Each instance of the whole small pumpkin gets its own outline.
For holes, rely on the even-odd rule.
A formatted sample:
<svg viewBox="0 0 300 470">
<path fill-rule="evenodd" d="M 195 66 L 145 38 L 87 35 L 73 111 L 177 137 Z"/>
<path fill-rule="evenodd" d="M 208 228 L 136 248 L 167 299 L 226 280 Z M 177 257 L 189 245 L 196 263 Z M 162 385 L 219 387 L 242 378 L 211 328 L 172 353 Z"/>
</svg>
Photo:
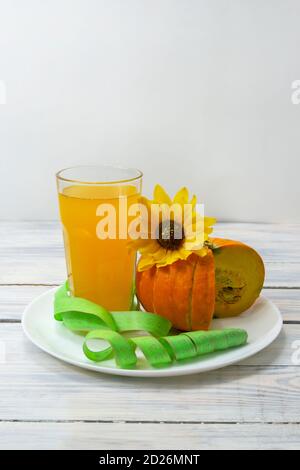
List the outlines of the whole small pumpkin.
<svg viewBox="0 0 300 470">
<path fill-rule="evenodd" d="M 198 330 L 208 330 L 210 326 L 214 311 L 215 303 L 215 281 L 214 258 L 212 251 L 210 249 L 205 257 L 201 257 L 195 254 L 191 254 L 186 260 L 179 260 L 167 266 L 158 268 L 154 266 L 144 271 L 137 271 L 136 276 L 136 288 L 138 298 L 145 310 L 151 312 L 159 314 L 170 320 L 175 328 L 183 331 Z"/>
</svg>

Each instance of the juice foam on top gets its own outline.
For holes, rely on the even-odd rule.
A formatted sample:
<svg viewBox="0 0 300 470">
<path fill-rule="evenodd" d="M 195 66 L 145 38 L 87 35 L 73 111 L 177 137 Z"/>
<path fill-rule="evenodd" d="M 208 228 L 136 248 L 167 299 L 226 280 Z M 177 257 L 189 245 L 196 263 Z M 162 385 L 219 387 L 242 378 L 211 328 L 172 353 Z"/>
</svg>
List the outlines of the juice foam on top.
<svg viewBox="0 0 300 470">
<path fill-rule="evenodd" d="M 138 194 L 136 186 L 130 185 L 102 185 L 72 185 L 65 188 L 64 189 L 62 194 L 67 197 L 77 198 L 82 199 L 114 199 L 122 197 L 128 197 L 133 196 Z"/>
</svg>

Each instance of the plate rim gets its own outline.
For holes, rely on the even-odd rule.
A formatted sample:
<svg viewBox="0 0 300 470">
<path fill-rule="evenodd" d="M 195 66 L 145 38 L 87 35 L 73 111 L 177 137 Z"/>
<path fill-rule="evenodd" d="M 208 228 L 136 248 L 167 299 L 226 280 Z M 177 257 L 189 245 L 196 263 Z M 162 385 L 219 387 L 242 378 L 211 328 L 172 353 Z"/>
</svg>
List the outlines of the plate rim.
<svg viewBox="0 0 300 470">
<path fill-rule="evenodd" d="M 44 297 L 52 295 L 60 286 L 57 286 L 46 291 L 33 299 L 25 308 L 22 315 L 21 323 L 24 334 L 28 338 L 30 342 L 43 351 L 53 357 L 59 360 L 77 367 L 81 369 L 87 369 L 95 372 L 118 376 L 137 377 L 145 378 L 178 376 L 198 374 L 226 367 L 240 362 L 256 354 L 264 349 L 272 343 L 278 337 L 283 325 L 283 319 L 279 309 L 273 302 L 261 294 L 256 301 L 261 298 L 271 305 L 277 315 L 277 322 L 266 335 L 255 343 L 252 349 L 250 342 L 244 352 L 241 348 L 239 358 L 224 358 L 223 363 L 203 366 L 203 361 L 201 368 L 197 368 L 196 362 L 194 368 L 182 369 L 177 368 L 147 369 L 127 369 L 104 367 L 96 363 L 81 363 L 66 357 L 54 351 L 35 340 L 26 326 L 26 322 L 28 315 L 33 305 Z"/>
</svg>

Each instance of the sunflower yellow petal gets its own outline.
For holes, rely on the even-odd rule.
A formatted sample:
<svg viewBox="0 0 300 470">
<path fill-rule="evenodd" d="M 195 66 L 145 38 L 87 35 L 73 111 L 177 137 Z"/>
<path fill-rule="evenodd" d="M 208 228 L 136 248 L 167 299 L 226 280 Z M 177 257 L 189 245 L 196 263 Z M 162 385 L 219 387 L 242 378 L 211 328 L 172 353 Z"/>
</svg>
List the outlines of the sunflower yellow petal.
<svg viewBox="0 0 300 470">
<path fill-rule="evenodd" d="M 203 246 L 203 241 L 201 237 L 201 240 L 197 239 L 195 239 L 191 241 L 185 241 L 183 245 L 184 250 L 192 251 L 196 251 L 202 248 Z"/>
<path fill-rule="evenodd" d="M 157 262 L 156 263 L 157 267 L 164 267 L 171 264 L 175 262 L 178 258 L 177 252 L 176 251 L 174 252 L 169 253 L 171 254 L 167 254 Z"/>
<path fill-rule="evenodd" d="M 211 228 L 205 228 L 205 234 L 208 235 L 206 234 L 211 234 L 213 231 L 213 227 L 209 227 Z"/>
<path fill-rule="evenodd" d="M 178 254 L 180 258 L 180 259 L 185 260 L 191 255 L 191 250 L 186 250 L 183 245 L 183 247 L 179 250 Z"/>
<path fill-rule="evenodd" d="M 137 268 L 138 271 L 143 271 L 148 269 L 155 265 L 155 261 L 150 257 L 145 257 L 141 256 L 138 263 Z"/>
<path fill-rule="evenodd" d="M 193 252 L 199 256 L 203 257 L 207 255 L 208 251 L 208 248 L 206 247 L 204 247 L 199 250 Z"/>
<path fill-rule="evenodd" d="M 166 256 L 167 256 L 168 250 L 160 246 L 157 250 L 153 255 L 153 259 L 156 261 L 158 261 Z"/>
<path fill-rule="evenodd" d="M 154 189 L 153 198 L 154 198 L 154 202 L 158 204 L 166 204 L 171 205 L 172 203 L 171 199 L 162 186 L 161 186 L 157 184 Z"/>
<path fill-rule="evenodd" d="M 177 192 L 173 200 L 173 203 L 177 203 L 182 205 L 183 206 L 184 204 L 188 204 L 189 195 L 188 190 L 186 187 L 183 187 Z"/>
<path fill-rule="evenodd" d="M 194 195 L 193 195 L 190 201 L 190 205 L 191 204 L 193 209 L 195 208 L 197 201 L 197 197 Z"/>
<path fill-rule="evenodd" d="M 204 221 L 205 225 L 209 226 L 217 224 L 216 223 L 216 218 L 208 217 L 204 217 Z"/>
<path fill-rule="evenodd" d="M 159 267 L 164 267 L 168 265 L 172 264 L 176 261 L 181 260 L 186 260 L 191 254 L 191 252 L 183 249 L 179 249 L 181 250 L 175 250 L 173 251 L 169 250 L 165 256 L 161 259 L 155 264 Z"/>
<path fill-rule="evenodd" d="M 161 248 L 157 241 L 155 240 L 147 240 L 148 243 L 139 249 L 140 253 L 144 255 L 154 256 L 157 251 Z"/>
</svg>

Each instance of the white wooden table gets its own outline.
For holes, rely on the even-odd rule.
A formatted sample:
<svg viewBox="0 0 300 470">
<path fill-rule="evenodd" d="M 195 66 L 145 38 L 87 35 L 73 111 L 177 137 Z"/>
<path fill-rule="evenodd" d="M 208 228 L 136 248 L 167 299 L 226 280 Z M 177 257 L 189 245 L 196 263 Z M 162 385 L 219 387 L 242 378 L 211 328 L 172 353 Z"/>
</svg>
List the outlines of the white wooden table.
<svg viewBox="0 0 300 470">
<path fill-rule="evenodd" d="M 26 304 L 37 295 L 64 281 L 65 269 L 61 232 L 57 222 L 2 222 L 0 226 L 0 344 L 1 352 L 0 375 L 0 448 L 107 449 L 195 449 L 218 448 L 300 448 L 300 366 L 292 363 L 293 342 L 300 339 L 300 225 L 243 224 L 239 223 L 218 224 L 216 234 L 239 239 L 254 246 L 263 255 L 267 271 L 264 294 L 278 305 L 284 318 L 284 326 L 280 337 L 264 351 L 236 365 L 208 373 L 178 378 L 142 379 L 109 376 L 86 371 L 63 363 L 40 351 L 24 337 L 20 323 L 22 312 Z"/>
</svg>

